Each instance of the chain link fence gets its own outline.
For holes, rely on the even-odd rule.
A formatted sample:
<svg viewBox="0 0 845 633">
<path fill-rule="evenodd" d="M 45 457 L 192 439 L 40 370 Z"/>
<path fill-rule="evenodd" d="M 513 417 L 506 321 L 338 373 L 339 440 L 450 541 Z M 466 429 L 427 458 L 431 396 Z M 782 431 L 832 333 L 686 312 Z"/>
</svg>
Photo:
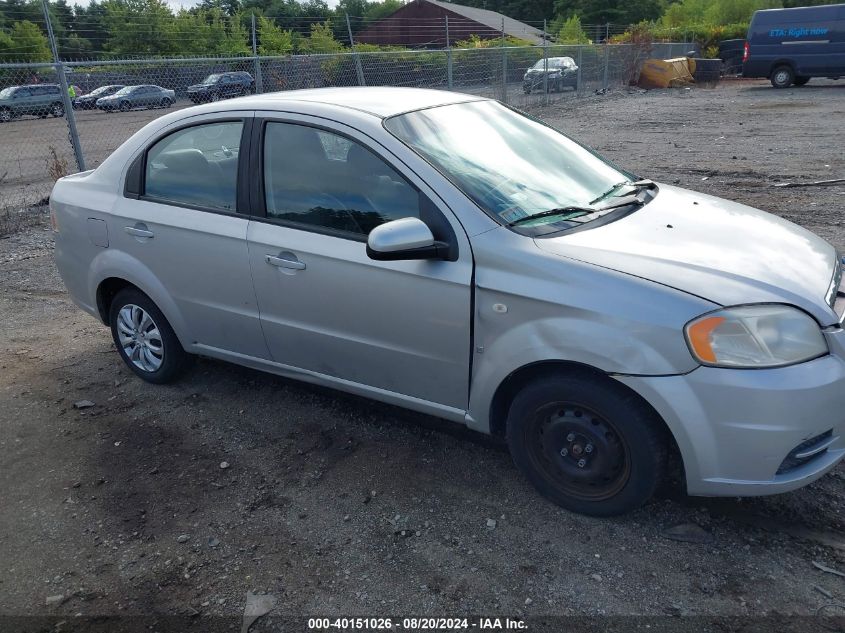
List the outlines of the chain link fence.
<svg viewBox="0 0 845 633">
<path fill-rule="evenodd" d="M 687 53 L 692 44 L 657 44 L 648 52 L 631 45 L 562 45 L 372 52 L 254 57 L 76 61 L 59 64 L 0 64 L 0 233 L 23 218 L 27 211 L 45 207 L 53 182 L 62 175 L 86 168 L 93 168 L 136 131 L 161 114 L 202 101 L 254 93 L 337 86 L 400 86 L 451 90 L 494 98 L 518 107 L 556 102 L 627 84 L 636 78 L 644 56 L 675 57 Z M 542 73 L 538 77 L 527 74 L 531 68 L 555 67 L 554 57 L 572 60 L 564 79 Z M 61 85 L 61 73 L 69 87 L 66 96 Z M 207 90 L 193 88 L 206 81 Z"/>
</svg>

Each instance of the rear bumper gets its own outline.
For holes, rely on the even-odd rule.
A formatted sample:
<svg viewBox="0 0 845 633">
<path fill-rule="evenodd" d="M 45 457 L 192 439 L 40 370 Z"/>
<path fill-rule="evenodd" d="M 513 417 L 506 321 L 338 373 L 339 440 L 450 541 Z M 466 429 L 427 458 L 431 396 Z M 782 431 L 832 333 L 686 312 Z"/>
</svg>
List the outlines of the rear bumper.
<svg viewBox="0 0 845 633">
<path fill-rule="evenodd" d="M 639 393 L 659 412 L 673 433 L 683 458 L 689 494 L 707 496 L 753 496 L 780 493 L 800 488 L 829 472 L 845 455 L 845 365 L 842 340 L 845 334 L 839 329 L 836 334 L 828 335 L 831 355 L 790 367 L 754 370 L 735 370 L 701 367 L 684 376 L 643 377 L 617 376 L 619 380 Z"/>
</svg>

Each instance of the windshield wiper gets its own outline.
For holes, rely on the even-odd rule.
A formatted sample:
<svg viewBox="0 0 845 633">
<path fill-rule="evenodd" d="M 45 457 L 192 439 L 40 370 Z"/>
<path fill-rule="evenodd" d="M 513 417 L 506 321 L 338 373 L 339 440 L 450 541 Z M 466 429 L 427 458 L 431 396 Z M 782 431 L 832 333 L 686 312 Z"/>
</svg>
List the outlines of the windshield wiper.
<svg viewBox="0 0 845 633">
<path fill-rule="evenodd" d="M 648 179 L 642 179 L 635 181 L 625 181 L 614 185 L 609 189 L 590 202 L 591 205 L 596 203 L 606 198 L 619 189 L 625 186 L 633 187 L 638 190 L 645 188 L 651 189 L 657 185 L 654 182 Z"/>
<path fill-rule="evenodd" d="M 512 227 L 528 221 L 545 217 L 558 216 L 566 216 L 565 220 L 571 219 L 582 216 L 594 213 L 596 209 L 592 208 L 573 206 L 567 206 L 565 207 L 555 208 L 522 217 L 510 222 L 507 226 Z"/>
<path fill-rule="evenodd" d="M 545 217 L 558 216 L 566 216 L 563 220 L 575 220 L 579 223 L 587 222 L 602 216 L 613 210 L 633 205 L 642 206 L 645 202 L 638 197 L 630 196 L 626 196 L 611 204 L 596 208 L 573 206 L 569 206 L 547 210 L 520 218 L 510 222 L 507 226 L 512 227 L 533 220 Z"/>
</svg>

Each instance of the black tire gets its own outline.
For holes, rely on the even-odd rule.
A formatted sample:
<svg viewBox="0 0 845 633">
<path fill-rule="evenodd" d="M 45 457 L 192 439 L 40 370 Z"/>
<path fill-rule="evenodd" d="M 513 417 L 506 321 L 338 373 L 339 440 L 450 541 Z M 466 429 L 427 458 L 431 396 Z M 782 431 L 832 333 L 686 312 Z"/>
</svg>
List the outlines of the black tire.
<svg viewBox="0 0 845 633">
<path fill-rule="evenodd" d="M 791 66 L 787 65 L 782 65 L 777 67 L 772 71 L 770 79 L 772 86 L 779 89 L 787 88 L 793 84 L 795 80 L 795 75 Z"/>
<path fill-rule="evenodd" d="M 805 85 L 809 82 L 811 78 L 807 77 L 799 76 L 794 79 L 794 85 L 798 87 L 804 86 Z"/>
<path fill-rule="evenodd" d="M 221 95 L 216 91 L 215 91 L 211 93 L 210 97 L 210 101 L 213 102 L 217 102 L 221 99 Z"/>
<path fill-rule="evenodd" d="M 10 122 L 12 118 L 12 111 L 8 108 L 0 108 L 0 123 Z"/>
<path fill-rule="evenodd" d="M 128 101 L 124 101 L 120 103 L 119 108 L 121 112 L 127 112 L 131 109 L 131 105 Z"/>
<path fill-rule="evenodd" d="M 50 114 L 56 118 L 60 118 L 64 116 L 65 112 L 63 103 L 53 103 L 50 107 Z"/>
<path fill-rule="evenodd" d="M 145 381 L 156 384 L 175 382 L 192 364 L 194 357 L 185 352 L 168 321 L 150 298 L 135 288 L 125 288 L 117 293 L 111 303 L 109 310 L 109 321 L 114 342 L 121 357 L 129 368 L 137 375 Z M 136 306 L 148 314 L 152 321 L 153 326 L 157 329 L 158 335 L 148 337 L 147 341 L 157 341 L 156 345 L 162 349 L 161 354 L 154 357 L 161 362 L 159 367 L 153 370 L 148 370 L 141 367 L 132 360 L 121 342 L 121 333 L 119 322 L 122 309 L 129 306 Z M 152 331 L 148 327 L 146 332 Z"/>
<path fill-rule="evenodd" d="M 168 98 L 166 97 L 161 100 L 160 104 L 162 108 L 168 108 L 172 105 L 172 101 Z"/>
<path fill-rule="evenodd" d="M 531 87 L 527 86 L 525 86 L 524 85 L 523 90 L 526 95 L 530 94 L 532 90 Z"/>
<path fill-rule="evenodd" d="M 634 510 L 648 500 L 664 477 L 667 454 L 667 444 L 664 427 L 653 411 L 628 389 L 609 378 L 590 374 L 558 373 L 536 380 L 522 389 L 512 401 L 507 420 L 507 440 L 514 461 L 519 469 L 541 494 L 565 509 L 592 516 L 614 516 Z"/>
</svg>

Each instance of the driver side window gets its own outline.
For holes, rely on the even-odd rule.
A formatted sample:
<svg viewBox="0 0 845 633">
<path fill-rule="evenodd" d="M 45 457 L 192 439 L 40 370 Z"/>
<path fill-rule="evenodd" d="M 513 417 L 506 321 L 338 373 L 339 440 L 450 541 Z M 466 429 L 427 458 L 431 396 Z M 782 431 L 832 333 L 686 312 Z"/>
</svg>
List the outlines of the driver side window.
<svg viewBox="0 0 845 633">
<path fill-rule="evenodd" d="M 394 169 L 364 146 L 346 137 L 323 130 L 296 124 L 269 122 L 266 127 L 264 141 L 264 182 L 267 217 L 365 236 L 375 227 L 392 220 L 407 217 L 419 217 L 419 193 Z"/>
</svg>

